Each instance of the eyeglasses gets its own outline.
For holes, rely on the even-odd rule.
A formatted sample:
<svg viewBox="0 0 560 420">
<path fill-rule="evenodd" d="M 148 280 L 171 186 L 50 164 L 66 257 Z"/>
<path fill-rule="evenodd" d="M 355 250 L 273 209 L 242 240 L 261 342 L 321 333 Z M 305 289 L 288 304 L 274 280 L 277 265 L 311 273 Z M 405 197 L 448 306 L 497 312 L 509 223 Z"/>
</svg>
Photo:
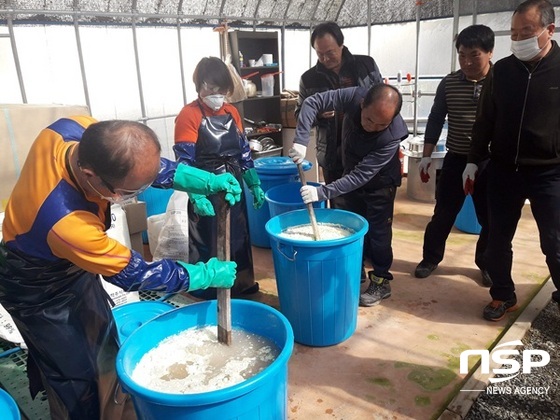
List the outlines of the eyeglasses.
<svg viewBox="0 0 560 420">
<path fill-rule="evenodd" d="M 134 197 L 140 194 L 146 190 L 152 183 L 147 183 L 149 184 L 144 185 L 138 189 L 131 190 L 131 189 L 120 188 L 116 188 L 102 177 L 98 175 L 99 178 L 105 186 L 112 194 L 117 195 L 123 199 L 129 199 Z"/>
<path fill-rule="evenodd" d="M 478 101 L 480 97 L 482 86 L 482 84 L 478 84 L 477 82 L 474 82 L 473 97 L 473 102 L 478 102 Z"/>
<path fill-rule="evenodd" d="M 108 201 L 112 203 L 120 203 L 131 199 L 137 196 L 146 190 L 152 183 L 147 184 L 135 190 L 126 189 L 122 188 L 115 188 L 107 181 L 98 175 L 99 178 L 103 184 L 114 196 L 109 197 L 101 193 L 98 189 L 94 187 L 87 178 L 86 181 L 93 191 L 99 195 L 103 199 Z"/>
</svg>

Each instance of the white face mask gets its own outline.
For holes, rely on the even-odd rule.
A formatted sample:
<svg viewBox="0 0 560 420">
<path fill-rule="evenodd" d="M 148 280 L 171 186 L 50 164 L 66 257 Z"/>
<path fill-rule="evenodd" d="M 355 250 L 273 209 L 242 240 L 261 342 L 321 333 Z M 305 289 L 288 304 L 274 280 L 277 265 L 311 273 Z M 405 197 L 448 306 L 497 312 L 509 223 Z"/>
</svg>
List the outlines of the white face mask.
<svg viewBox="0 0 560 420">
<path fill-rule="evenodd" d="M 202 98 L 203 102 L 209 107 L 215 111 L 220 109 L 223 105 L 225 98 L 225 96 L 220 94 L 214 94 Z"/>
<path fill-rule="evenodd" d="M 515 57 L 522 61 L 529 61 L 537 56 L 542 50 L 542 48 L 539 48 L 538 39 L 546 30 L 546 27 L 539 35 L 526 39 L 518 41 L 511 40 L 511 51 Z"/>
</svg>

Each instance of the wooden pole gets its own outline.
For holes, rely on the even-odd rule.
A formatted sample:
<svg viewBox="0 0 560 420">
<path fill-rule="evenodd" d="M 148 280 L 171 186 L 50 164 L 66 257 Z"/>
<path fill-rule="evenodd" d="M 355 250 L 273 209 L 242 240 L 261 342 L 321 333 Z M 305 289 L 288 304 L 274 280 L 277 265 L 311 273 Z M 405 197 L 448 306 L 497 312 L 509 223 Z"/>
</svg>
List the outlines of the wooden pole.
<svg viewBox="0 0 560 420">
<path fill-rule="evenodd" d="M 218 332 L 218 342 L 231 345 L 232 338 L 231 317 L 231 289 L 217 288 Z M 229 204 L 224 200 L 224 204 L 221 206 L 217 215 L 218 220 L 217 239 L 217 259 L 224 261 L 230 261 L 230 213 Z"/>
<path fill-rule="evenodd" d="M 311 224 L 315 240 L 320 240 L 320 235 L 315 215 L 314 210 L 312 203 L 306 203 L 306 207 L 309 214 Z M 303 186 L 307 185 L 304 172 L 301 163 L 297 164 L 300 179 Z"/>
</svg>

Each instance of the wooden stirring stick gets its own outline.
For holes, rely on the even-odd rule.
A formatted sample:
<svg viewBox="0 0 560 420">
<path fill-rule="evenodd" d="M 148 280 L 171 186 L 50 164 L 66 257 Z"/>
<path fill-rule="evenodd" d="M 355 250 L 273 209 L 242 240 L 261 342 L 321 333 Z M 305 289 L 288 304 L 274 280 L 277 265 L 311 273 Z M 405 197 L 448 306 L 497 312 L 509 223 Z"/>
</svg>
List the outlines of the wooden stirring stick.
<svg viewBox="0 0 560 420">
<path fill-rule="evenodd" d="M 231 315 L 231 289 L 221 288 L 217 288 L 218 342 L 231 345 L 232 338 Z M 220 207 L 217 217 L 218 224 L 217 235 L 217 259 L 224 261 L 230 261 L 230 212 L 229 205 L 225 200 L 225 193 L 224 196 L 224 205 Z"/>
</svg>

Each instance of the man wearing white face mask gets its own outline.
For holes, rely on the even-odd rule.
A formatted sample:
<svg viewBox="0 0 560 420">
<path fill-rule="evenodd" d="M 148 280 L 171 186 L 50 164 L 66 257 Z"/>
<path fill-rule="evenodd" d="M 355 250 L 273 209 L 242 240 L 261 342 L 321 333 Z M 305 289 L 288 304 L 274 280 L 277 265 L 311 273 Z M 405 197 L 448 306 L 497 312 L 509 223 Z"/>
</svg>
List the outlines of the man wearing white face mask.
<svg viewBox="0 0 560 420">
<path fill-rule="evenodd" d="M 242 188 L 231 174 L 219 176 L 160 157 L 161 148 L 155 132 L 145 125 L 132 121 L 97 121 L 87 115 L 59 119 L 42 131 L 33 144 L 8 202 L 2 226 L 2 241 L 0 245 L 0 301 L 12 316 L 28 347 L 27 369 L 31 396 L 46 388 L 52 419 L 121 419 L 131 413 L 113 400 L 116 383 L 115 358 L 118 350 L 117 333 L 111 310 L 111 300 L 103 288 L 98 274 L 124 290 L 154 290 L 168 293 L 210 287 L 231 287 L 235 278 L 235 263 L 213 259 L 195 265 L 173 260 L 145 261 L 141 254 L 128 248 L 106 234 L 111 224 L 110 202 L 133 196 L 149 185 L 205 194 L 224 191 L 230 196 L 232 205 L 239 200 Z"/>
<path fill-rule="evenodd" d="M 221 59 L 214 57 L 205 57 L 198 64 L 193 74 L 193 79 L 198 95 L 197 99 L 183 107 L 176 119 L 175 126 L 175 141 L 174 150 L 177 160 L 216 174 L 230 173 L 241 183 L 245 182 L 252 194 L 252 205 L 257 209 L 264 204 L 264 192 L 260 186 L 260 181 L 255 169 L 248 141 L 244 133 L 241 118 L 235 106 L 224 102 L 225 96 L 234 91 L 234 85 L 229 70 Z M 215 209 L 226 204 L 219 195 L 189 194 L 189 260 L 194 263 L 217 255 L 217 221 Z M 245 195 L 242 194 L 241 202 L 231 207 L 231 227 L 230 244 L 231 260 L 238 263 L 238 275 L 232 292 L 234 296 L 258 291 L 258 285 L 254 279 L 252 253 L 250 243 Z M 195 294 L 201 298 L 215 298 L 215 290 L 211 289 Z"/>
<path fill-rule="evenodd" d="M 488 165 L 488 185 L 489 235 L 486 253 L 487 269 L 493 282 L 490 292 L 492 300 L 483 310 L 483 317 L 488 320 L 499 321 L 509 312 L 517 309 L 517 300 L 511 272 L 513 255 L 512 242 L 525 200 L 529 198 L 532 212 L 538 227 L 541 248 L 546 257 L 546 262 L 556 288 L 560 289 L 560 198 L 560 121 L 558 117 L 560 110 L 560 48 L 552 38 L 555 27 L 554 9 L 548 0 L 527 0 L 519 5 L 513 14 L 511 26 L 511 48 L 513 55 L 498 61 L 490 72 L 482 91 L 476 120 L 473 126 L 472 141 L 467 165 L 463 174 L 464 192 L 472 193 L 479 163 L 490 151 L 490 161 Z M 556 290 L 551 298 L 560 303 L 560 292 Z"/>
</svg>

